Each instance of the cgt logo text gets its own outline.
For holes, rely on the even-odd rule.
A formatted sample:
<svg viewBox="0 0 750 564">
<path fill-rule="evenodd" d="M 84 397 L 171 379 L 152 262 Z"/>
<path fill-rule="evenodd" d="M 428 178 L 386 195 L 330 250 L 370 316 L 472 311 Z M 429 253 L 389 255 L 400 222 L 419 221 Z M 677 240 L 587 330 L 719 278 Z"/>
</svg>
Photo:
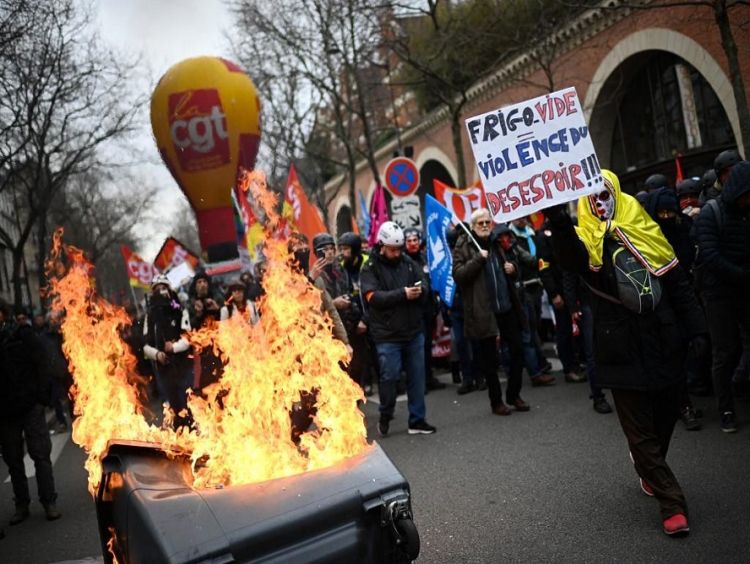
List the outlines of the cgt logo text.
<svg viewBox="0 0 750 564">
<path fill-rule="evenodd" d="M 177 93 L 169 95 L 169 117 L 170 133 L 182 168 L 190 171 L 220 166 L 229 162 L 229 149 L 227 125 L 217 89 L 203 89 Z"/>
</svg>

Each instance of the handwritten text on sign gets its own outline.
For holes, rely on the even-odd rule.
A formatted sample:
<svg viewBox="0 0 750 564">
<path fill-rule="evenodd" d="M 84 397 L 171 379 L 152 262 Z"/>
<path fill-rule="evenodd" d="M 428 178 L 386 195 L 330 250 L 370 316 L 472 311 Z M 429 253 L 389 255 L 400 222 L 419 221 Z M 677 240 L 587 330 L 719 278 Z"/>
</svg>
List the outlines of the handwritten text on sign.
<svg viewBox="0 0 750 564">
<path fill-rule="evenodd" d="M 567 202 L 599 190 L 603 184 L 601 171 L 575 89 L 573 87 L 483 114 L 466 120 L 469 137 L 485 191 L 487 203 L 494 218 L 501 221 L 508 221 L 556 204 Z"/>
</svg>

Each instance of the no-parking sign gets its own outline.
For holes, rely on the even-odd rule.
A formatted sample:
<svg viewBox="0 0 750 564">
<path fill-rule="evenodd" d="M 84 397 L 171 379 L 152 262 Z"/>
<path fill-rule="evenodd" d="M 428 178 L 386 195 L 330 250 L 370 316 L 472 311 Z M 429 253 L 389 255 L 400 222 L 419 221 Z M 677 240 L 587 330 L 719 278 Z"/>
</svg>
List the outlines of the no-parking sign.
<svg viewBox="0 0 750 564">
<path fill-rule="evenodd" d="M 415 162 L 409 158 L 403 157 L 396 157 L 386 164 L 384 175 L 385 185 L 392 195 L 399 197 L 404 197 L 412 195 L 418 189 L 420 181 L 419 171 Z"/>
</svg>

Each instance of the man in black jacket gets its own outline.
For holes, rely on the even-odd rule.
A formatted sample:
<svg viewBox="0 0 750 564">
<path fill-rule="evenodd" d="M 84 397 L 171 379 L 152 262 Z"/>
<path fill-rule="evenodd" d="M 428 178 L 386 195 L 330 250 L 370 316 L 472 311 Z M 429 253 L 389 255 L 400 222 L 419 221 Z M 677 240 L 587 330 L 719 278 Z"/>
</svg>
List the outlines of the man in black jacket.
<svg viewBox="0 0 750 564">
<path fill-rule="evenodd" d="M 476 371 L 486 380 L 491 410 L 494 415 L 505 416 L 512 414 L 511 405 L 519 412 L 529 411 L 530 407 L 520 396 L 522 384 L 523 359 L 522 328 L 527 325 L 517 290 L 513 282 L 518 276 L 519 266 L 507 259 L 503 250 L 491 241 L 492 220 L 488 209 L 481 208 L 474 211 L 471 216 L 471 237 L 466 234 L 460 236 L 453 251 L 453 276 L 463 296 L 465 335 L 471 339 Z M 510 362 L 506 392 L 507 405 L 503 402 L 501 386 L 497 375 L 498 363 L 498 336 L 509 346 Z"/>
<path fill-rule="evenodd" d="M 429 288 L 423 288 L 424 282 L 420 267 L 402 251 L 404 236 L 402 229 L 395 223 L 389 221 L 380 226 L 377 239 L 378 244 L 361 273 L 361 286 L 369 311 L 369 329 L 376 347 L 380 372 L 379 390 L 380 402 L 380 415 L 378 430 L 382 436 L 387 436 L 395 408 L 398 383 L 402 368 L 406 370 L 409 418 L 408 427 L 409 434 L 430 434 L 436 431 L 435 427 L 427 423 L 425 403 L 423 311 Z"/>
<path fill-rule="evenodd" d="M 553 307 L 555 319 L 555 335 L 557 354 L 561 363 L 566 382 L 571 383 L 581 383 L 586 381 L 586 377 L 580 373 L 580 369 L 576 357 L 576 351 L 573 333 L 572 317 L 575 312 L 575 304 L 568 304 L 564 297 L 563 272 L 553 251 L 551 241 L 552 231 L 547 220 L 537 234 L 537 255 L 539 259 L 539 273 L 550 303 Z"/>
<path fill-rule="evenodd" d="M 0 361 L 2 380 L 0 387 L 0 444 L 3 459 L 8 467 L 14 492 L 15 512 L 10 521 L 11 525 L 19 524 L 29 516 L 30 497 L 24 463 L 24 440 L 30 457 L 34 461 L 39 498 L 49 521 L 62 517 L 55 504 L 57 498 L 51 460 L 51 443 L 45 417 L 45 405 L 49 402 L 50 386 L 45 368 L 46 358 L 43 347 L 30 325 L 19 325 L 14 321 L 6 304 L 0 302 Z"/>
<path fill-rule="evenodd" d="M 684 380 L 684 362 L 688 339 L 693 346 L 706 345 L 705 325 L 688 277 L 675 257 L 673 250 L 659 229 L 634 198 L 622 193 L 616 176 L 609 171 L 602 171 L 605 183 L 600 192 L 580 199 L 578 203 L 579 226 L 575 227 L 561 205 L 546 211 L 550 221 L 554 251 L 563 269 L 583 275 L 591 291 L 597 376 L 600 386 L 611 389 L 620 424 L 628 442 L 642 490 L 659 502 L 664 532 L 669 535 L 683 535 L 689 532 L 686 498 L 665 459 L 674 427 L 679 415 L 679 390 Z"/>
<path fill-rule="evenodd" d="M 742 349 L 750 351 L 750 301 L 747 290 L 750 285 L 750 162 L 743 161 L 733 167 L 719 197 L 708 202 L 702 209 L 696 221 L 695 230 L 699 248 L 699 262 L 702 279 L 702 287 L 707 319 L 711 334 L 713 359 L 712 376 L 721 418 L 721 427 L 724 432 L 736 432 L 734 404 L 731 383 L 732 374 L 738 363 Z"/>
</svg>

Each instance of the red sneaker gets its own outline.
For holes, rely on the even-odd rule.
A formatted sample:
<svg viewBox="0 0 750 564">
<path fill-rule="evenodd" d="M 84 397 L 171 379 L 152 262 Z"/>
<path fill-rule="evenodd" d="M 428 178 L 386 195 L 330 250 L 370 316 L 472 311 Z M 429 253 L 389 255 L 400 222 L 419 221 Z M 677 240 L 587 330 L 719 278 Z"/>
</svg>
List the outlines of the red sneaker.
<svg viewBox="0 0 750 564">
<path fill-rule="evenodd" d="M 664 533 L 670 536 L 683 536 L 688 534 L 690 529 L 685 515 L 681 513 L 678 513 L 668 518 L 663 521 L 663 529 Z"/>
<path fill-rule="evenodd" d="M 640 487 L 644 494 L 645 494 L 650 497 L 654 497 L 654 493 L 652 488 L 646 481 L 641 478 L 639 481 L 640 481 Z"/>
</svg>

